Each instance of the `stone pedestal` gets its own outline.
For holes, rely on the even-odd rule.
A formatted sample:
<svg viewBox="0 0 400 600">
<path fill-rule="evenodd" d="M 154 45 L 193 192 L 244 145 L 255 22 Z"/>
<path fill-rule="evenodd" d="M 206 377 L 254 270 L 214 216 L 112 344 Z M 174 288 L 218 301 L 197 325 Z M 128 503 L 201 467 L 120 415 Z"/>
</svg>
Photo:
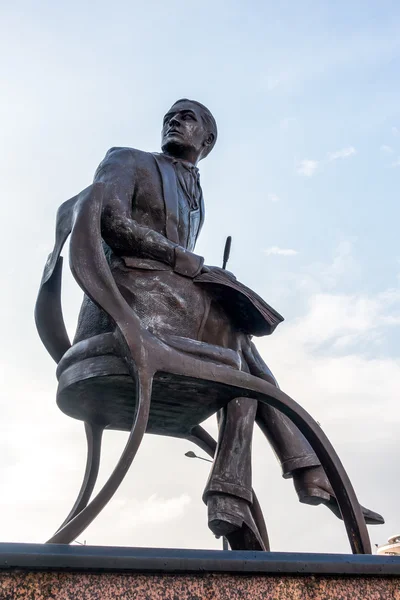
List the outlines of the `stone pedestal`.
<svg viewBox="0 0 400 600">
<path fill-rule="evenodd" d="M 400 557 L 239 552 L 227 551 L 199 551 L 50 545 L 14 544 L 0 544 L 0 600 L 164 600 L 258 600 L 373 600 L 400 600 Z"/>
</svg>

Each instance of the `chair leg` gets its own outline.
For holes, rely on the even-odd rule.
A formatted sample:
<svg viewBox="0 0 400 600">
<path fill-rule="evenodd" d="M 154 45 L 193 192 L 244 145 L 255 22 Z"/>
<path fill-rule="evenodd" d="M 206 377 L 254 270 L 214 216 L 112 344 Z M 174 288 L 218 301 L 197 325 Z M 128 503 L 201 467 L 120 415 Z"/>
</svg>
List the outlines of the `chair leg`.
<svg viewBox="0 0 400 600">
<path fill-rule="evenodd" d="M 47 543 L 56 543 L 69 544 L 81 534 L 102 510 L 112 497 L 117 490 L 129 469 L 140 445 L 147 427 L 150 409 L 151 394 L 153 375 L 143 371 L 138 371 L 136 377 L 136 411 L 133 426 L 126 445 L 116 467 L 106 483 L 94 499 L 51 537 Z"/>
<path fill-rule="evenodd" d="M 191 434 L 187 439 L 195 444 L 208 454 L 212 458 L 214 458 L 217 446 L 217 443 L 209 433 L 199 425 L 193 428 Z M 264 518 L 258 499 L 253 488 L 253 502 L 251 507 L 251 511 L 258 530 L 267 551 L 270 550 L 269 538 Z"/>
<path fill-rule="evenodd" d="M 58 529 L 56 533 L 59 531 L 70 521 L 86 507 L 89 501 L 96 483 L 98 475 L 100 462 L 102 435 L 104 430 L 104 426 L 88 422 L 85 422 L 85 430 L 87 441 L 87 459 L 85 472 L 81 488 L 72 509 L 62 524 Z"/>
<path fill-rule="evenodd" d="M 371 544 L 362 511 L 349 478 L 338 456 L 329 440 L 321 428 L 307 412 L 291 398 L 273 385 L 263 381 L 262 385 L 263 391 L 256 395 L 259 401 L 275 407 L 289 417 L 301 431 L 312 447 L 325 470 L 334 492 L 342 515 L 353 554 L 372 554 Z"/>
</svg>

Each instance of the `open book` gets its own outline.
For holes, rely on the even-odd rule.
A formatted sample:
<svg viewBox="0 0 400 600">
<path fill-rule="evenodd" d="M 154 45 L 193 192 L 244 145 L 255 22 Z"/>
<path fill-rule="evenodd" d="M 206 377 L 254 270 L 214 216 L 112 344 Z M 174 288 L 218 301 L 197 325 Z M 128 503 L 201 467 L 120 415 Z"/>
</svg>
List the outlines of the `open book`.
<svg viewBox="0 0 400 600">
<path fill-rule="evenodd" d="M 200 274 L 193 279 L 194 283 L 208 287 L 210 291 L 222 304 L 237 328 L 249 334 L 257 336 L 269 335 L 273 333 L 278 324 L 284 320 L 282 316 L 253 291 L 228 275 L 221 269 L 216 269 L 209 272 Z"/>
</svg>

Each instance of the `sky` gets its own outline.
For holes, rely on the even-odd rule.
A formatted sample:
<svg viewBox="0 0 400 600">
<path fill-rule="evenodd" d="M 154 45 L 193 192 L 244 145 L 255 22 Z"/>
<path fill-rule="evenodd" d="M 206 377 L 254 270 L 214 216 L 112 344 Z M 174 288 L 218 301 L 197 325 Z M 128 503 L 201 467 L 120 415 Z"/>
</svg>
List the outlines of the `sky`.
<svg viewBox="0 0 400 600">
<path fill-rule="evenodd" d="M 217 120 L 220 135 L 214 151 L 200 166 L 207 218 L 196 249 L 210 265 L 220 265 L 226 235 L 234 237 L 228 268 L 286 317 L 273 336 L 257 340 L 258 348 L 284 390 L 309 411 L 328 435 L 348 472 L 361 503 L 383 514 L 387 524 L 369 528 L 372 544 L 381 544 L 400 530 L 399 498 L 400 428 L 400 250 L 398 245 L 400 158 L 400 4 L 392 0 L 235 1 L 130 0 L 67 2 L 3 0 L 0 7 L 0 194 L 3 225 L 0 240 L 2 340 L 0 347 L 0 528 L 2 541 L 43 542 L 56 530 L 71 508 L 81 483 L 85 461 L 84 426 L 57 410 L 55 366 L 39 340 L 32 315 L 43 267 L 53 243 L 55 211 L 61 203 L 89 185 L 99 163 L 112 145 L 159 151 L 162 117 L 176 99 L 187 96 L 208 105 Z M 184 457 L 186 450 L 197 450 L 185 441 L 147 435 L 120 490 L 94 523 L 77 539 L 88 544 L 218 549 L 222 544 L 208 531 L 206 508 L 200 499 L 210 468 L 206 462 Z M 273 551 L 350 552 L 343 524 L 325 508 L 300 505 L 291 482 L 282 480 L 279 465 L 263 435 L 256 429 L 253 447 L 254 486 L 263 508 Z M 126 441 L 126 433 L 106 432 L 99 484 L 104 483 Z M 80 290 L 67 271 L 63 293 L 64 309 L 69 331 L 73 335 L 81 298 Z M 215 435 L 214 418 L 205 425 Z"/>
</svg>

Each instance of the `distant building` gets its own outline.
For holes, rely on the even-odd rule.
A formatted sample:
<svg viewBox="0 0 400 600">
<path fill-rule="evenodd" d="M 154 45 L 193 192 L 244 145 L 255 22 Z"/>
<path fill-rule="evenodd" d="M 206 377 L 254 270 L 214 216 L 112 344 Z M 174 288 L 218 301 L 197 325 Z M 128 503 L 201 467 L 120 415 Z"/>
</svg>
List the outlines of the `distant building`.
<svg viewBox="0 0 400 600">
<path fill-rule="evenodd" d="M 396 555 L 400 556 L 400 534 L 390 537 L 387 544 L 378 547 L 377 552 L 378 555 Z"/>
</svg>

